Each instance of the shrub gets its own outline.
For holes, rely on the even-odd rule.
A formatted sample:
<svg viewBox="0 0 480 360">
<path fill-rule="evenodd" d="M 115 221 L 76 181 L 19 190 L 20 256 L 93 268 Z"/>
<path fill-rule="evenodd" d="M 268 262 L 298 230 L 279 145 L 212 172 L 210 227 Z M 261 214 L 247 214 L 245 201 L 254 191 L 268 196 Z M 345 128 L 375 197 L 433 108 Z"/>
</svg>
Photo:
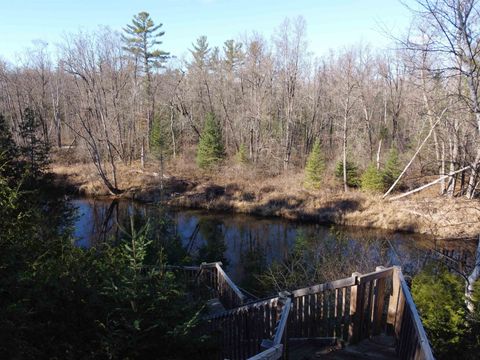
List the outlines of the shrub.
<svg viewBox="0 0 480 360">
<path fill-rule="evenodd" d="M 204 125 L 197 150 L 197 163 L 200 168 L 207 169 L 221 162 L 225 156 L 225 154 L 222 136 L 221 129 L 213 113 L 208 113 Z"/>
<path fill-rule="evenodd" d="M 306 188 L 319 189 L 320 187 L 323 176 L 323 173 L 325 169 L 325 165 L 323 157 L 319 140 L 316 140 L 310 153 L 307 160 L 305 168 L 305 176 L 304 185 Z"/>
<path fill-rule="evenodd" d="M 435 352 L 436 358 L 457 358 L 458 353 L 462 348 L 461 344 L 466 331 L 465 320 L 464 285 L 460 278 L 449 272 L 447 268 L 443 266 L 436 266 L 429 265 L 417 275 L 413 278 L 412 287 L 412 295 L 419 311 L 422 321 Z"/>
<path fill-rule="evenodd" d="M 374 192 L 380 192 L 384 191 L 384 187 L 383 174 L 376 168 L 375 164 L 371 163 L 367 168 L 363 174 L 361 178 L 361 186 L 362 190 Z"/>
<path fill-rule="evenodd" d="M 346 162 L 347 172 L 347 185 L 350 187 L 358 187 L 360 184 L 360 180 L 358 175 L 358 171 L 357 166 L 352 162 L 348 161 Z M 338 161 L 335 170 L 335 177 L 343 182 L 343 161 Z"/>
</svg>

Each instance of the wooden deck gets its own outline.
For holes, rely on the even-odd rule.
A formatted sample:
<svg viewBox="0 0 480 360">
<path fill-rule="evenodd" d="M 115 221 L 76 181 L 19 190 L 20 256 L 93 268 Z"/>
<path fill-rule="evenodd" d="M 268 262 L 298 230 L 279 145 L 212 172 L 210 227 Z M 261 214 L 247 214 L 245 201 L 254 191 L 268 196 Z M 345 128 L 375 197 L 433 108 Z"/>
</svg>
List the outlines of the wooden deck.
<svg viewBox="0 0 480 360">
<path fill-rule="evenodd" d="M 364 340 L 354 345 L 346 346 L 336 343 L 324 345 L 313 342 L 308 342 L 301 344 L 291 344 L 290 347 L 288 357 L 289 360 L 307 360 L 326 359 L 330 360 L 363 359 L 382 360 L 399 359 L 395 353 L 394 338 L 382 335 Z"/>
</svg>

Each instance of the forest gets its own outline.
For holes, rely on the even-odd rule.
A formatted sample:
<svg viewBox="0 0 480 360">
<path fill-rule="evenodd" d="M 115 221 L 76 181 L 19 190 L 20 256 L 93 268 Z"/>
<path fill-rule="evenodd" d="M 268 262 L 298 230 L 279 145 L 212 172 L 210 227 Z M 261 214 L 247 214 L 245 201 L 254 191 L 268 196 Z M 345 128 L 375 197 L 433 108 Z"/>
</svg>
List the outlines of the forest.
<svg viewBox="0 0 480 360">
<path fill-rule="evenodd" d="M 0 112 L 5 116 L 16 142 L 26 142 L 21 130 L 30 110 L 34 119 L 36 140 L 53 150 L 75 149 L 67 153 L 70 162 L 85 162 L 93 164 L 105 187 L 114 195 L 126 190 L 119 182 L 119 164 L 128 165 L 163 159 L 175 162 L 194 153 L 208 116 L 214 116 L 220 137 L 220 159 L 232 164 L 236 154 L 253 166 L 264 170 L 267 175 L 277 175 L 291 169 L 301 172 L 316 140 L 327 172 L 333 175 L 336 167 L 345 188 L 355 186 L 358 181 L 347 179 L 348 168 L 359 174 L 368 169 L 382 171 L 392 151 L 400 155 L 402 162 L 395 165 L 401 170 L 413 158 L 412 165 L 406 173 L 441 178 L 438 191 L 447 196 L 474 198 L 476 194 L 479 154 L 477 146 L 480 127 L 478 97 L 478 24 L 476 3 L 462 0 L 456 9 L 447 1 L 420 1 L 409 33 L 394 42 L 394 50 L 382 51 L 363 45 L 334 50 L 327 56 L 316 58 L 308 51 L 305 19 L 287 19 L 276 29 L 270 41 L 256 33 L 234 40 L 227 39 L 222 47 L 211 47 L 205 35 L 196 39 L 189 50 L 191 57 L 180 59 L 168 54 L 161 46 L 164 33 L 162 23 L 157 23 L 145 12 L 137 14 L 124 29 L 99 28 L 95 31 L 69 34 L 54 48 L 40 40 L 13 64 L 4 61 L 0 65 Z"/>
<path fill-rule="evenodd" d="M 201 299 L 192 301 L 187 285 L 166 266 L 194 263 L 222 260 L 225 248 L 203 249 L 197 257 L 192 256 L 167 229 L 168 217 L 139 221 L 134 217 L 118 225 L 122 235 L 117 239 L 85 250 L 74 245 L 73 224 L 75 213 L 63 196 L 102 197 L 153 202 L 168 206 L 234 212 L 327 224 L 350 225 L 420 233 L 436 239 L 477 239 L 480 232 L 480 6 L 476 0 L 414 0 L 410 27 L 400 35 L 383 34 L 392 41 L 389 50 L 363 44 L 329 50 L 328 55 L 316 56 L 308 49 L 307 24 L 303 16 L 286 18 L 268 38 L 255 32 L 228 39 L 220 46 L 211 46 L 206 35 L 193 39 L 187 56 L 178 57 L 162 45 L 169 35 L 167 24 L 143 11 L 126 20 L 124 28 L 114 29 L 107 26 L 65 34 L 61 42 L 53 45 L 38 39 L 13 62 L 0 59 L 0 240 L 3 250 L 0 259 L 0 358 L 154 358 L 160 348 L 167 358 L 209 358 L 216 344 L 201 332 L 200 315 L 204 310 Z M 430 262 L 411 278 L 412 291 L 437 358 L 474 358 L 480 343 L 478 301 L 475 291 L 480 273 L 480 242 L 470 269 L 458 271 L 440 262 Z M 250 282 L 264 295 L 281 284 L 289 289 L 328 279 L 318 277 L 318 269 L 333 259 L 320 260 L 305 251 L 305 244 L 298 240 L 286 259 L 268 265 Z"/>
</svg>

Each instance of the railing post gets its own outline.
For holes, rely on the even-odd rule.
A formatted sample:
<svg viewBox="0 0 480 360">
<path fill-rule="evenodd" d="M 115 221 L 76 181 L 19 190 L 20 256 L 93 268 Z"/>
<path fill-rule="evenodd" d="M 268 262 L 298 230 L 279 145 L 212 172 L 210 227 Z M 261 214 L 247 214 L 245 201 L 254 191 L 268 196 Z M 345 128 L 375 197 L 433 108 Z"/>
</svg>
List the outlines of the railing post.
<svg viewBox="0 0 480 360">
<path fill-rule="evenodd" d="M 384 305 L 385 301 L 385 287 L 386 279 L 383 277 L 376 280 L 375 291 L 375 296 L 373 312 L 373 335 L 377 335 L 381 333 L 382 327 L 381 325 Z M 376 267 L 376 271 L 381 271 L 385 269 L 383 266 Z"/>
<path fill-rule="evenodd" d="M 399 275 L 401 268 L 395 265 L 392 276 L 392 293 L 389 300 L 388 313 L 387 317 L 388 333 L 394 333 L 396 337 L 400 330 L 401 320 L 401 316 L 403 312 L 403 305 L 401 301 L 401 287 Z"/>
<path fill-rule="evenodd" d="M 287 360 L 288 358 L 288 320 L 290 309 L 288 309 L 288 313 L 283 312 L 285 305 L 286 301 L 291 298 L 291 293 L 287 291 L 283 291 L 278 293 L 279 297 L 279 302 L 283 302 L 282 310 L 281 308 L 279 312 L 278 310 L 278 301 L 277 304 L 277 316 L 286 316 L 286 319 L 282 319 L 278 318 L 279 320 L 283 320 L 284 322 L 282 334 L 283 347 L 282 352 L 282 359 Z"/>
<path fill-rule="evenodd" d="M 349 343 L 354 343 L 358 342 L 359 338 L 360 325 L 361 315 L 363 304 L 364 290 L 364 286 L 358 284 L 358 277 L 362 274 L 358 272 L 352 273 L 352 277 L 355 277 L 355 285 L 351 287 L 350 300 L 350 314 L 349 335 L 348 339 Z"/>
</svg>

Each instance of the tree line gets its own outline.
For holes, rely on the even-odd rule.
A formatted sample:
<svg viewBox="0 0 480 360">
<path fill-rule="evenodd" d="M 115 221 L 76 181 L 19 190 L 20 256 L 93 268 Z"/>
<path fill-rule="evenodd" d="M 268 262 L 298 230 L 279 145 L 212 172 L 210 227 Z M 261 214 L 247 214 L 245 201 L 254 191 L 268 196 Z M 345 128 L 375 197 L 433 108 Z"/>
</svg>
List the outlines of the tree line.
<svg viewBox="0 0 480 360">
<path fill-rule="evenodd" d="M 131 23 L 119 32 L 107 28 L 67 35 L 54 50 L 40 41 L 15 63 L 0 62 L 0 111 L 6 118 L 17 142 L 21 142 L 21 126 L 30 108 L 38 124 L 37 134 L 50 147 L 74 146 L 77 152 L 94 164 L 100 177 L 112 193 L 121 193 L 117 179 L 117 163 L 145 162 L 153 158 L 173 158 L 192 151 L 200 141 L 205 127 L 218 126 L 221 153 L 231 160 L 236 155 L 255 167 L 266 169 L 272 174 L 303 168 L 312 149 L 320 153 L 325 167 L 339 174 L 345 190 L 352 185 L 348 173 L 353 167 L 365 171 L 376 189 L 391 153 L 400 155 L 401 170 L 407 164 L 406 174 L 438 176 L 440 194 L 473 198 L 477 193 L 480 148 L 478 144 L 480 123 L 478 49 L 479 22 L 477 2 L 472 0 L 417 0 L 410 33 L 396 40 L 395 50 L 382 51 L 361 45 L 336 50 L 316 59 L 308 50 L 305 22 L 303 18 L 287 19 L 277 28 L 270 41 L 256 33 L 227 41 L 220 47 L 210 46 L 207 37 L 201 36 L 191 45 L 189 58 L 177 59 L 162 49 L 161 40 L 165 33 L 145 11 L 135 15 Z"/>
</svg>

